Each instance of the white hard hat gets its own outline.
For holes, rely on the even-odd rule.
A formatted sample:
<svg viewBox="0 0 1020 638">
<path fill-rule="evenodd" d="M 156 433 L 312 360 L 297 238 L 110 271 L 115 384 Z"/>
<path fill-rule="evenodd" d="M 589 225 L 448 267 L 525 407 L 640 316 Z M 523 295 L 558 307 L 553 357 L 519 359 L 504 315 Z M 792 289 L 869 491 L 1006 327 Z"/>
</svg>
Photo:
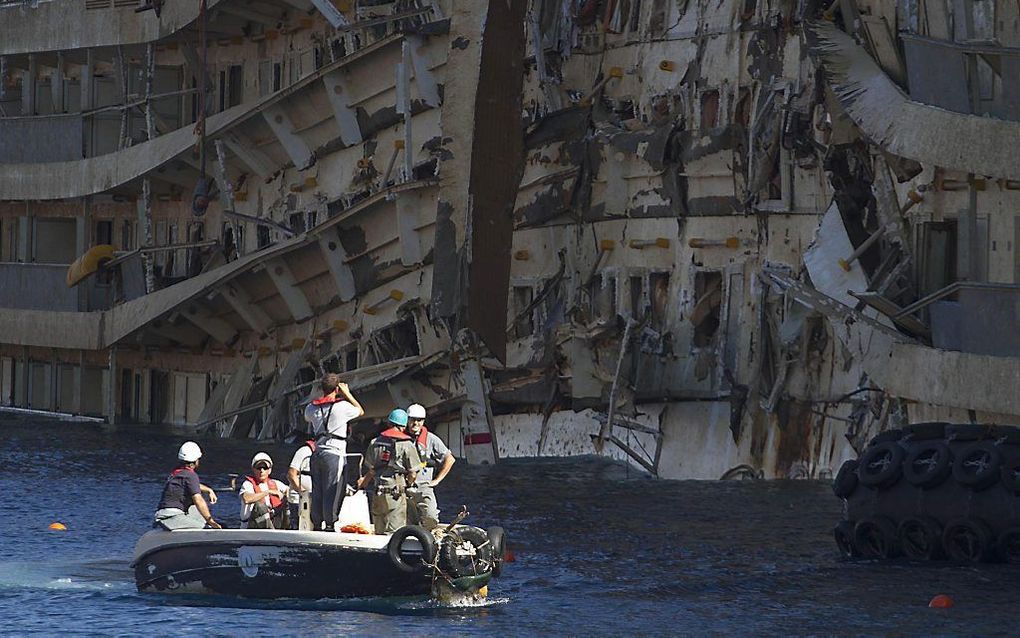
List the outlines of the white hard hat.
<svg viewBox="0 0 1020 638">
<path fill-rule="evenodd" d="M 426 418 L 426 410 L 422 405 L 418 404 L 413 404 L 408 407 L 407 411 L 409 418 L 420 419 Z"/>
<path fill-rule="evenodd" d="M 202 455 L 201 449 L 197 443 L 190 441 L 186 442 L 179 448 L 178 459 L 185 462 L 190 463 L 197 462 Z"/>
<path fill-rule="evenodd" d="M 267 462 L 271 468 L 273 466 L 273 462 L 271 458 L 267 453 L 263 452 L 259 452 L 254 456 L 250 465 L 254 468 L 255 465 L 261 461 Z"/>
</svg>

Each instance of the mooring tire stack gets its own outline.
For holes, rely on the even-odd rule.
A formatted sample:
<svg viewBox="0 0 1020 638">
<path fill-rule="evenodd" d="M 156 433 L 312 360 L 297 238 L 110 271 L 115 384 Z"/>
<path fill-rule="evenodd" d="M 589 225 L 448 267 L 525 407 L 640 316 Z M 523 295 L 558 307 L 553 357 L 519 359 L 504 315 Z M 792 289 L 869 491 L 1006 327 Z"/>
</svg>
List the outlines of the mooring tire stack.
<svg viewBox="0 0 1020 638">
<path fill-rule="evenodd" d="M 973 424 L 922 423 L 880 433 L 871 440 L 858 459 L 844 462 L 833 482 L 833 492 L 844 501 L 844 518 L 832 531 L 840 553 L 847 558 L 885 559 L 900 556 L 921 560 L 946 559 L 963 562 L 1003 561 L 1020 563 L 1020 427 Z"/>
</svg>

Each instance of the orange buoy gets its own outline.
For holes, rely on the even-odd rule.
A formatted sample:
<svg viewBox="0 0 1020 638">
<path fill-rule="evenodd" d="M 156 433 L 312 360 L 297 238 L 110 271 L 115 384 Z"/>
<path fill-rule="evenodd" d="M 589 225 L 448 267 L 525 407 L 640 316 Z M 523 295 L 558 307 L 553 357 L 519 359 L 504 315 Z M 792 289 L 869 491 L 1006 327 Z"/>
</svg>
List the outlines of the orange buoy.
<svg viewBox="0 0 1020 638">
<path fill-rule="evenodd" d="M 507 546 L 504 553 L 504 562 L 515 562 L 515 557 L 512 551 Z"/>
<path fill-rule="evenodd" d="M 49 530 L 60 531 L 66 531 L 67 529 L 65 525 L 59 522 L 54 522 L 49 525 Z"/>
<path fill-rule="evenodd" d="M 953 599 L 947 595 L 940 594 L 933 597 L 929 603 L 929 608 L 941 609 L 945 609 L 953 607 L 955 603 Z"/>
</svg>

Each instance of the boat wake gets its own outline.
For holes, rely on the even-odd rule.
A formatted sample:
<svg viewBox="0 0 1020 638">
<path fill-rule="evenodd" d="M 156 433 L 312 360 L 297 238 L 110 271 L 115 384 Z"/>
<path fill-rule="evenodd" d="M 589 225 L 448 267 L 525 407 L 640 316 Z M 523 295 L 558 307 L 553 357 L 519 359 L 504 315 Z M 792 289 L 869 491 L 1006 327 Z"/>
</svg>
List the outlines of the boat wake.
<svg viewBox="0 0 1020 638">
<path fill-rule="evenodd" d="M 0 564 L 0 589 L 32 589 L 55 590 L 111 591 L 134 591 L 130 570 L 126 562 L 111 560 L 76 563 L 47 564 L 36 561 L 5 561 Z"/>
<path fill-rule="evenodd" d="M 466 598 L 453 600 L 441 600 L 431 599 L 424 601 L 408 603 L 404 608 L 408 609 L 423 610 L 461 609 L 480 608 L 485 608 L 509 604 L 511 598 L 507 597 L 498 597 L 478 599 L 471 597 L 464 597 Z"/>
</svg>

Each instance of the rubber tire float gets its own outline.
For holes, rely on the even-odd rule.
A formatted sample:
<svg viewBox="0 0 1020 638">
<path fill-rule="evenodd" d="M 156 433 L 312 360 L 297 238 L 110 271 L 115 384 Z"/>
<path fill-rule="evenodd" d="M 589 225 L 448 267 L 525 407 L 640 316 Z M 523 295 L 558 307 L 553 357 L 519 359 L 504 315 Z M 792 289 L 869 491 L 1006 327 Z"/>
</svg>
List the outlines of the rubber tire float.
<svg viewBox="0 0 1020 638">
<path fill-rule="evenodd" d="M 400 571 L 406 573 L 416 573 L 424 570 L 426 566 L 434 563 L 436 556 L 436 542 L 432 534 L 424 528 L 416 525 L 407 525 L 394 532 L 387 545 L 387 553 L 392 564 Z M 407 561 L 402 553 L 402 543 L 412 537 L 417 539 L 422 548 L 421 558 L 416 557 Z"/>
<path fill-rule="evenodd" d="M 843 502 L 843 518 L 833 531 L 839 554 L 846 558 L 888 559 L 903 554 L 908 560 L 949 560 L 962 562 L 995 561 L 1020 562 L 1020 519 L 1012 512 L 1020 512 L 1020 427 L 935 422 L 914 424 L 880 433 L 870 440 L 858 459 L 844 462 L 835 476 L 831 489 Z"/>
</svg>

